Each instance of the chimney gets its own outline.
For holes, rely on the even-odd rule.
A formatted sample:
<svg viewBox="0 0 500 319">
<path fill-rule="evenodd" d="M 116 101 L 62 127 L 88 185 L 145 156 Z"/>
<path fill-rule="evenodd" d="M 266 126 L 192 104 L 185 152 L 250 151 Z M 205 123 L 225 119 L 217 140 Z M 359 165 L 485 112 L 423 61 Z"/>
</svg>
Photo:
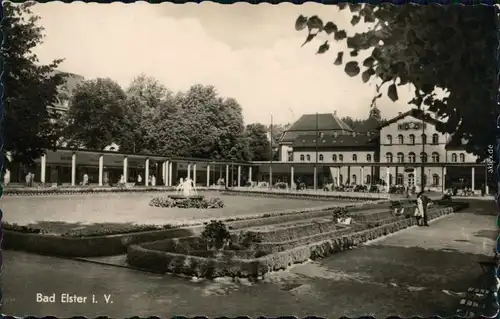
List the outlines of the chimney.
<svg viewBox="0 0 500 319">
<path fill-rule="evenodd" d="M 336 117 L 337 114 L 337 111 L 335 109 L 333 113 Z"/>
</svg>

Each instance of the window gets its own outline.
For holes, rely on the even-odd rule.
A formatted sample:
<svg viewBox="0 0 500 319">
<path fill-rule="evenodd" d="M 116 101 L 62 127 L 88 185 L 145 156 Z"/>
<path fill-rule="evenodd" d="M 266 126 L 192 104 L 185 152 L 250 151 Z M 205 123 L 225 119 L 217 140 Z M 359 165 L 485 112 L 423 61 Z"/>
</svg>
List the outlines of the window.
<svg viewBox="0 0 500 319">
<path fill-rule="evenodd" d="M 439 138 L 438 134 L 433 134 L 432 137 L 432 144 L 436 144 L 435 145 L 439 144 Z"/>
<path fill-rule="evenodd" d="M 397 176 L 396 180 L 396 184 L 399 185 L 403 185 L 404 183 L 404 178 L 403 174 L 399 173 Z"/>
<path fill-rule="evenodd" d="M 453 153 L 451 157 L 451 161 L 453 162 L 457 162 L 457 154 Z"/>
<path fill-rule="evenodd" d="M 305 160 L 305 156 L 304 155 L 300 155 L 300 161 L 304 161 Z"/>
<path fill-rule="evenodd" d="M 352 155 L 352 159 L 355 163 L 357 160 L 357 155 L 355 154 Z"/>
<path fill-rule="evenodd" d="M 404 163 L 404 154 L 402 153 L 398 153 L 397 155 L 398 163 Z"/>
<path fill-rule="evenodd" d="M 386 153 L 386 162 L 388 163 L 392 163 L 393 161 L 393 157 L 392 153 Z"/>
<path fill-rule="evenodd" d="M 371 175 L 367 175 L 366 178 L 366 184 L 371 184 Z"/>
<path fill-rule="evenodd" d="M 371 162 L 372 161 L 372 157 L 371 154 L 367 154 L 366 157 L 367 162 Z"/>
<path fill-rule="evenodd" d="M 423 152 L 420 155 L 420 159 L 422 163 L 426 163 L 428 160 L 428 158 L 427 153 Z"/>
<path fill-rule="evenodd" d="M 339 182 L 341 186 L 343 183 L 343 176 L 341 173 L 339 176 Z"/>
<path fill-rule="evenodd" d="M 288 154 L 288 161 L 293 161 L 293 152 L 289 151 Z"/>
<path fill-rule="evenodd" d="M 427 138 L 426 134 L 422 134 L 421 137 L 422 144 L 427 144 Z"/>
<path fill-rule="evenodd" d="M 311 156 L 308 154 L 307 156 L 306 154 L 307 161 L 310 161 L 311 160 Z"/>
<path fill-rule="evenodd" d="M 388 145 L 392 145 L 392 135 L 387 135 L 386 140 L 387 138 L 387 143 Z"/>
<path fill-rule="evenodd" d="M 324 159 L 324 158 L 323 154 L 320 154 L 319 157 L 319 161 L 323 161 Z"/>
<path fill-rule="evenodd" d="M 403 135 L 398 135 L 398 143 L 400 144 L 404 144 L 404 140 Z"/>
<path fill-rule="evenodd" d="M 416 159 L 416 157 L 415 153 L 411 152 L 409 154 L 409 162 L 411 163 L 415 163 Z"/>
<path fill-rule="evenodd" d="M 341 153 L 338 157 L 339 161 L 342 162 L 343 160 L 343 156 Z"/>
<path fill-rule="evenodd" d="M 409 136 L 410 142 L 411 145 L 415 145 L 415 135 L 412 134 Z"/>
<path fill-rule="evenodd" d="M 357 182 L 357 177 L 355 173 L 354 175 L 353 173 L 352 178 L 351 184 L 356 184 Z"/>
<path fill-rule="evenodd" d="M 461 154 L 459 155 L 460 159 L 460 162 L 463 162 L 461 163 L 465 162 L 465 154 Z"/>
<path fill-rule="evenodd" d="M 337 161 L 337 156 L 338 155 L 334 154 L 332 156 L 332 161 L 335 162 Z"/>
<path fill-rule="evenodd" d="M 437 152 L 433 152 L 432 155 L 432 161 L 435 163 L 439 163 L 440 157 L 439 159 L 439 154 Z"/>
</svg>

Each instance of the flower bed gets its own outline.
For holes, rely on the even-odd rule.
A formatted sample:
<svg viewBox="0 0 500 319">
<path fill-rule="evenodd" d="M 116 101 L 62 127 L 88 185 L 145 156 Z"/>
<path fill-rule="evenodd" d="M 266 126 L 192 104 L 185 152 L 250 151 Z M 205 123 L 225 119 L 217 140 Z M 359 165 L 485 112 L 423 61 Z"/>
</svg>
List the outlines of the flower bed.
<svg viewBox="0 0 500 319">
<path fill-rule="evenodd" d="M 48 195 L 71 195 L 99 193 L 120 193 L 135 192 L 133 193 L 142 192 L 157 192 L 174 191 L 174 187 L 103 187 L 90 187 L 74 186 L 67 187 L 53 187 L 49 188 L 45 187 L 35 188 L 3 188 L 3 195 L 14 196 L 25 196 Z"/>
<path fill-rule="evenodd" d="M 159 242 L 129 246 L 127 259 L 130 264 L 137 267 L 163 272 L 179 273 L 194 276 L 211 278 L 225 276 L 248 277 L 258 277 L 268 272 L 283 269 L 293 264 L 303 262 L 311 258 L 325 257 L 330 254 L 348 249 L 375 238 L 392 233 L 415 224 L 414 218 L 408 218 L 373 228 L 367 229 L 344 235 L 339 235 L 335 238 L 300 246 L 283 251 L 264 255 L 258 258 L 246 259 L 238 257 L 230 258 L 206 258 L 198 256 L 177 253 L 154 249 L 163 244 Z M 434 210 L 429 213 L 429 218 L 432 219 L 453 212 L 453 208 L 448 207 Z"/>
<path fill-rule="evenodd" d="M 213 197 L 209 198 L 184 198 L 176 199 L 166 196 L 159 196 L 152 199 L 149 204 L 150 206 L 168 208 L 174 207 L 183 208 L 208 209 L 224 208 L 224 204 L 222 200 L 218 198 Z"/>
<path fill-rule="evenodd" d="M 316 194 L 295 192 L 295 193 L 288 192 L 270 191 L 246 190 L 229 190 L 224 190 L 223 194 L 229 195 L 252 196 L 275 197 L 282 197 L 294 199 L 314 199 L 323 201 L 328 200 L 336 201 L 340 200 L 345 201 L 369 201 L 386 200 L 389 198 L 386 195 L 377 193 L 364 193 L 342 192 L 330 192 L 322 194 Z"/>
</svg>

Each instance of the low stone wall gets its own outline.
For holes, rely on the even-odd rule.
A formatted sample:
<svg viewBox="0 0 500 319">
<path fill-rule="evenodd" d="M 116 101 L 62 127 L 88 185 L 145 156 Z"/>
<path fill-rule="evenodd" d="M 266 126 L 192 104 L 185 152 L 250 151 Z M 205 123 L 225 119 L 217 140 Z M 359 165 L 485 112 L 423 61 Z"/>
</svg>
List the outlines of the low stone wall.
<svg viewBox="0 0 500 319">
<path fill-rule="evenodd" d="M 415 218 L 401 219 L 372 228 L 358 231 L 348 234 L 335 234 L 335 238 L 329 238 L 323 241 L 303 245 L 283 251 L 270 254 L 259 258 L 249 259 L 234 258 L 230 259 L 214 259 L 149 249 L 160 243 L 151 243 L 140 245 L 129 245 L 127 259 L 130 264 L 137 267 L 163 272 L 181 273 L 185 275 L 210 278 L 226 276 L 245 277 L 256 277 L 261 276 L 268 272 L 283 269 L 293 264 L 303 262 L 311 258 L 325 257 L 330 254 L 348 249 L 363 243 L 408 227 L 415 224 Z M 453 207 L 436 208 L 429 212 L 429 219 L 433 219 L 453 212 Z"/>
<path fill-rule="evenodd" d="M 376 193 L 354 192 L 320 192 L 320 191 L 312 193 L 304 192 L 290 192 L 273 190 L 243 189 L 227 189 L 222 193 L 229 194 L 253 196 L 276 197 L 283 197 L 295 199 L 313 199 L 325 201 L 332 200 L 365 201 L 388 200 L 391 198 L 387 193 Z"/>
</svg>

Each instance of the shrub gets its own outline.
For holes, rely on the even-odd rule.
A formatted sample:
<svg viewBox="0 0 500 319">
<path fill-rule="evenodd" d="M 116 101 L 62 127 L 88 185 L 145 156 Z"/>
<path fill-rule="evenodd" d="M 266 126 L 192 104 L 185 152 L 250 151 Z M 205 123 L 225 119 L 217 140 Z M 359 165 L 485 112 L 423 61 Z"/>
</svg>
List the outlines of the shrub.
<svg viewBox="0 0 500 319">
<path fill-rule="evenodd" d="M 451 195 L 449 194 L 444 194 L 441 199 L 441 200 L 446 201 L 451 201 L 452 199 Z"/>
<path fill-rule="evenodd" d="M 31 234 L 46 234 L 47 232 L 41 228 L 37 228 L 28 226 L 19 225 L 15 223 L 9 224 L 11 223 L 3 222 L 2 225 L 3 229 L 6 230 L 24 233 Z"/>
<path fill-rule="evenodd" d="M 347 209 L 348 208 L 342 207 L 339 209 L 335 209 L 332 213 L 332 220 L 336 221 L 340 219 L 342 219 L 349 218 L 350 216 Z"/>
<path fill-rule="evenodd" d="M 201 235 L 200 239 L 206 243 L 207 250 L 212 250 L 216 249 L 218 250 L 222 249 L 227 246 L 231 239 L 231 235 L 226 225 L 221 221 L 211 220 L 205 227 Z"/>
</svg>

